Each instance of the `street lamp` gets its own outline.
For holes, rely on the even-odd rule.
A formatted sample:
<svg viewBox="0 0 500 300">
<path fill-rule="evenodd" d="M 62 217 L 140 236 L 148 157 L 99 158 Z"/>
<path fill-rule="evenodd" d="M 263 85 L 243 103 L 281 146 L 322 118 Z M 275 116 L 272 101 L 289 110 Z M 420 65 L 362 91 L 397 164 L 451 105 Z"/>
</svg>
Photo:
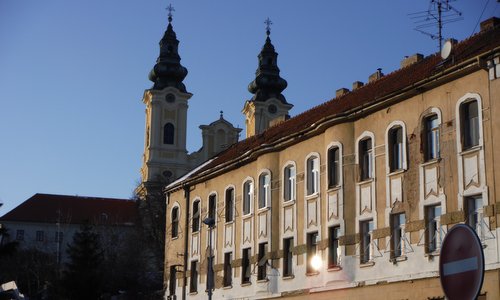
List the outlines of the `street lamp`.
<svg viewBox="0 0 500 300">
<path fill-rule="evenodd" d="M 213 264 L 212 257 L 213 259 L 212 246 L 212 232 L 213 228 L 215 225 L 215 219 L 210 217 L 208 217 L 203 220 L 204 224 L 208 226 L 209 230 L 209 249 L 208 266 L 207 279 L 208 299 L 212 300 L 213 280 Z"/>
</svg>

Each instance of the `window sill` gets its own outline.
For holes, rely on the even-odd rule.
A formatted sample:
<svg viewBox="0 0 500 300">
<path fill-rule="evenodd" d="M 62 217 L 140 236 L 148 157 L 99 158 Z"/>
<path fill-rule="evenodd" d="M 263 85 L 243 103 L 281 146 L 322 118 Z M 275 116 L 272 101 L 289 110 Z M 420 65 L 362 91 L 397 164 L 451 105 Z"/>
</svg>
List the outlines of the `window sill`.
<svg viewBox="0 0 500 300">
<path fill-rule="evenodd" d="M 244 287 L 252 285 L 252 283 L 250 282 L 243 282 L 245 283 L 241 283 L 241 287 Z"/>
<path fill-rule="evenodd" d="M 177 236 L 176 237 L 172 237 L 171 240 L 176 240 L 180 237 Z"/>
<path fill-rule="evenodd" d="M 481 145 L 477 145 L 461 151 L 459 154 L 461 155 L 465 155 L 476 152 L 482 149 L 482 146 Z"/>
<path fill-rule="evenodd" d="M 312 272 L 307 272 L 305 275 L 309 277 L 310 276 L 315 276 L 319 275 L 319 272 L 318 271 L 314 271 Z"/>
<path fill-rule="evenodd" d="M 364 179 L 360 181 L 356 182 L 356 185 L 361 185 L 369 183 L 374 182 L 374 178 L 366 178 L 368 179 Z"/>
<path fill-rule="evenodd" d="M 305 198 L 306 200 L 310 200 L 313 199 L 318 198 L 320 197 L 320 193 L 318 192 L 308 195 L 306 195 Z"/>
<path fill-rule="evenodd" d="M 296 200 L 290 200 L 286 201 L 283 201 L 283 202 L 282 206 L 285 207 L 291 206 L 295 204 Z"/>
<path fill-rule="evenodd" d="M 269 279 L 265 278 L 266 279 L 261 279 L 257 280 L 257 283 L 265 283 L 269 281 Z"/>
<path fill-rule="evenodd" d="M 407 256 L 403 255 L 401 256 L 395 257 L 390 259 L 390 262 L 394 263 L 392 264 L 397 264 L 398 262 L 402 262 L 408 260 Z"/>
<path fill-rule="evenodd" d="M 252 217 L 253 217 L 253 213 L 248 213 L 250 214 L 242 215 L 242 219 L 248 219 Z"/>
<path fill-rule="evenodd" d="M 198 294 L 198 292 L 196 291 L 194 292 L 190 292 L 189 295 L 193 296 Z"/>
<path fill-rule="evenodd" d="M 223 286 L 222 289 L 227 290 L 227 289 L 231 289 L 234 287 L 231 285 L 227 285 L 229 286 Z"/>
<path fill-rule="evenodd" d="M 259 214 L 261 212 L 265 212 L 270 210 L 270 207 L 266 206 L 267 207 L 259 208 L 258 210 Z"/>
<path fill-rule="evenodd" d="M 405 172 L 407 170 L 403 168 L 401 169 L 394 170 L 388 173 L 387 176 L 392 176 L 401 174 Z"/>
<path fill-rule="evenodd" d="M 442 159 L 443 158 L 437 157 L 439 158 L 430 159 L 432 160 L 424 161 L 424 162 L 419 165 L 423 167 L 424 167 L 435 164 L 439 163 Z"/>
<path fill-rule="evenodd" d="M 234 223 L 234 219 L 233 221 L 225 222 L 225 225 L 232 225 Z"/>
<path fill-rule="evenodd" d="M 330 267 L 326 270 L 329 272 L 334 272 L 341 271 L 342 269 L 342 267 L 340 266 L 333 266 L 331 267 Z"/>
<path fill-rule="evenodd" d="M 295 278 L 295 276 L 293 275 L 286 275 L 285 277 L 284 275 L 282 279 L 285 280 L 291 280 Z"/>
<path fill-rule="evenodd" d="M 360 263 L 360 268 L 364 268 L 371 267 L 375 265 L 375 262 L 373 261 L 367 261 L 369 262 Z"/>
<path fill-rule="evenodd" d="M 342 185 L 340 184 L 330 187 L 328 187 L 327 192 L 334 192 L 340 190 L 342 187 Z"/>
</svg>

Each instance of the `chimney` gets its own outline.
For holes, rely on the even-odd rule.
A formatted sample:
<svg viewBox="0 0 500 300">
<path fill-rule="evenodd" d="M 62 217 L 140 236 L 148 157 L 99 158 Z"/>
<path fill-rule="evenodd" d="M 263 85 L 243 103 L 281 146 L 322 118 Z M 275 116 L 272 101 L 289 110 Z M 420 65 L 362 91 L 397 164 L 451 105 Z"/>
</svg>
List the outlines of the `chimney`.
<svg viewBox="0 0 500 300">
<path fill-rule="evenodd" d="M 480 23 L 480 31 L 482 32 L 491 29 L 500 25 L 500 19 L 496 17 L 492 17 L 492 18 L 486 20 Z"/>
<path fill-rule="evenodd" d="M 355 81 L 352 85 L 352 89 L 353 91 L 363 86 L 364 84 L 364 83 L 359 81 Z"/>
<path fill-rule="evenodd" d="M 341 88 L 337 90 L 336 91 L 336 98 L 338 98 L 348 93 L 349 91 L 349 89 L 345 88 Z"/>
<path fill-rule="evenodd" d="M 423 55 L 419 53 L 417 53 L 411 56 L 407 57 L 406 57 L 402 60 L 400 64 L 400 68 L 404 68 L 415 63 L 420 61 L 423 59 Z"/>
<path fill-rule="evenodd" d="M 378 68 L 376 72 L 369 76 L 369 80 L 367 81 L 370 83 L 379 79 L 383 77 L 385 75 L 380 71 L 383 69 L 379 68 Z"/>
</svg>

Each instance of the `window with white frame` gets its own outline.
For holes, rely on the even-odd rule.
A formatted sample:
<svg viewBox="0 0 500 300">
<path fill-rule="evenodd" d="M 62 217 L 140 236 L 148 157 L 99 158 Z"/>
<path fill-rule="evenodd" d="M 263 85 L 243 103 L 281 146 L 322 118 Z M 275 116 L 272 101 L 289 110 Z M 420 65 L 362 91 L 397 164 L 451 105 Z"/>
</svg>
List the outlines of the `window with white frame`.
<svg viewBox="0 0 500 300">
<path fill-rule="evenodd" d="M 318 193 L 319 189 L 319 158 L 316 156 L 312 156 L 307 159 L 306 164 L 307 188 L 306 186 L 307 195 L 312 195 Z"/>
<path fill-rule="evenodd" d="M 259 280 L 263 280 L 267 279 L 266 275 L 267 263 L 267 258 L 268 244 L 269 243 L 265 242 L 259 244 L 258 253 L 258 270 L 257 279 Z"/>
<path fill-rule="evenodd" d="M 473 229 L 474 229 L 480 238 L 484 236 L 486 228 L 485 227 L 486 225 L 483 220 L 483 200 L 481 195 L 475 195 L 471 196 L 465 197 L 465 201 L 466 219 L 466 223 Z"/>
<path fill-rule="evenodd" d="M 174 207 L 172 210 L 171 215 L 171 237 L 174 238 L 178 237 L 179 217 L 179 209 L 178 207 Z"/>
<path fill-rule="evenodd" d="M 262 173 L 259 177 L 259 208 L 262 208 L 269 207 L 271 202 L 271 177 L 269 173 Z"/>
<path fill-rule="evenodd" d="M 319 239 L 318 232 L 307 233 L 307 259 L 306 272 L 309 273 L 313 273 L 317 271 L 313 267 L 313 259 L 314 257 L 317 253 L 318 249 L 318 245 Z"/>
<path fill-rule="evenodd" d="M 241 284 L 250 283 L 251 273 L 250 256 L 250 252 L 251 248 L 246 248 L 242 250 L 242 277 Z"/>
<path fill-rule="evenodd" d="M 232 284 L 232 252 L 228 252 L 224 254 L 224 267 L 223 265 L 224 270 L 223 275 L 223 286 L 226 287 L 230 287 Z"/>
<path fill-rule="evenodd" d="M 339 242 L 340 232 L 340 226 L 336 226 L 332 227 L 328 227 L 328 267 L 330 268 L 334 268 L 339 266 L 340 264 L 340 246 Z"/>
<path fill-rule="evenodd" d="M 200 225 L 200 202 L 199 200 L 195 200 L 193 204 L 192 226 L 192 232 L 194 233 L 199 231 Z"/>
<path fill-rule="evenodd" d="M 373 178 L 373 155 L 372 138 L 365 138 L 360 141 L 358 145 L 359 161 L 358 160 L 359 165 L 360 179 L 361 181 Z"/>
<path fill-rule="evenodd" d="M 373 260 L 373 255 L 372 243 L 373 225 L 373 220 L 365 220 L 360 222 L 360 238 L 361 236 L 360 245 L 360 263 L 367 263 Z"/>
<path fill-rule="evenodd" d="M 234 188 L 230 188 L 226 189 L 225 194 L 225 222 L 232 222 L 234 219 Z"/>
<path fill-rule="evenodd" d="M 294 248 L 293 238 L 286 238 L 284 239 L 283 240 L 283 276 L 285 277 L 292 276 L 293 274 L 293 246 Z"/>
<path fill-rule="evenodd" d="M 388 156 L 389 163 L 390 173 L 404 168 L 404 154 L 403 139 L 404 137 L 403 132 L 403 128 L 400 126 L 396 126 L 391 128 L 388 132 L 388 144 L 389 142 L 388 148 L 389 154 L 388 152 L 389 158 Z"/>
<path fill-rule="evenodd" d="M 405 213 L 399 213 L 397 214 L 392 214 L 390 219 L 391 223 L 391 242 L 392 258 L 396 258 L 405 255 Z"/>
<path fill-rule="evenodd" d="M 339 147 L 335 146 L 328 149 L 328 183 L 328 187 L 331 188 L 339 185 L 340 179 L 340 160 L 339 156 L 340 151 Z"/>
<path fill-rule="evenodd" d="M 423 121 L 423 126 L 424 130 L 422 138 L 423 148 L 424 154 L 424 158 L 426 162 L 439 158 L 440 154 L 440 140 L 439 119 L 437 114 L 431 114 L 433 115 L 426 116 Z"/>
<path fill-rule="evenodd" d="M 461 124 L 460 128 L 461 132 L 462 150 L 467 150 L 475 146 L 479 145 L 480 136 L 479 123 L 479 114 L 478 101 L 473 100 L 471 101 L 467 101 L 460 104 L 460 118 Z"/>
<path fill-rule="evenodd" d="M 440 247 L 442 239 L 442 234 L 440 218 L 441 214 L 441 205 L 431 205 L 425 207 L 426 234 L 426 252 L 431 253 L 437 251 Z"/>
<path fill-rule="evenodd" d="M 212 194 L 209 196 L 208 203 L 208 213 L 207 217 L 216 220 L 216 209 L 217 201 L 216 194 Z"/>
<path fill-rule="evenodd" d="M 283 182 L 284 190 L 284 201 L 296 200 L 296 170 L 294 165 L 290 164 L 285 167 L 284 172 L 284 178 Z"/>
<path fill-rule="evenodd" d="M 250 180 L 246 180 L 243 186 L 243 215 L 247 215 L 251 213 L 251 206 L 253 198 L 253 182 Z"/>
</svg>

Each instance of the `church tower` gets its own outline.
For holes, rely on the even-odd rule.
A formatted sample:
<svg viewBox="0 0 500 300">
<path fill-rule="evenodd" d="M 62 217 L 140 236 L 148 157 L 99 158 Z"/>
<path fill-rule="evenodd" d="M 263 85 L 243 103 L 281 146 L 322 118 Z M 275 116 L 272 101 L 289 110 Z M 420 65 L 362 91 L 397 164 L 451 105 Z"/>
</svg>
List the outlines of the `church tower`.
<svg viewBox="0 0 500 300">
<path fill-rule="evenodd" d="M 282 93 L 287 86 L 287 82 L 279 76 L 280 71 L 277 64 L 277 54 L 270 40 L 270 28 L 271 22 L 268 18 L 264 23 L 267 25 L 266 30 L 267 37 L 264 45 L 258 57 L 259 63 L 256 73 L 256 78 L 249 84 L 248 89 L 254 95 L 251 100 L 247 100 L 242 111 L 246 118 L 246 138 L 262 133 L 266 129 L 289 118 L 289 110 L 294 106 L 288 103 Z"/>
<path fill-rule="evenodd" d="M 172 26 L 172 13 L 173 9 L 170 5 L 168 17 L 168 27 L 159 43 L 160 53 L 155 65 L 149 74 L 149 78 L 153 83 L 153 87 L 144 92 L 143 101 L 146 107 L 145 141 L 142 167 L 141 172 L 141 185 L 137 190 L 138 194 L 144 196 L 153 191 L 157 192 L 161 190 L 164 185 L 181 176 L 189 170 L 186 144 L 187 128 L 187 117 L 188 101 L 193 95 L 186 90 L 183 81 L 189 71 L 179 63 L 181 59 L 178 52 L 179 43 Z"/>
</svg>

